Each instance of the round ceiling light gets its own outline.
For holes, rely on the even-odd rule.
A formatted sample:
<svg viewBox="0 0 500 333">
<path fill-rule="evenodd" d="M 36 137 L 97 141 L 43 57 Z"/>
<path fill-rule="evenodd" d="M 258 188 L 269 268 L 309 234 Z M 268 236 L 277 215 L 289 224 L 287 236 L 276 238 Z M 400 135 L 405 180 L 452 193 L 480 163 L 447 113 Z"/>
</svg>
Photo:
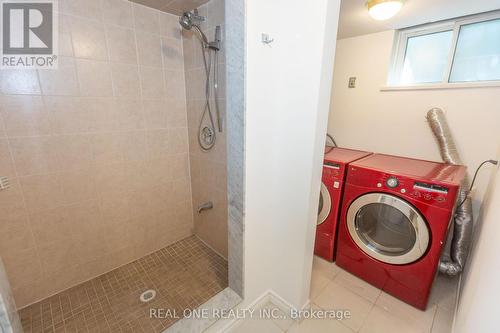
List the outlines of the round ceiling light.
<svg viewBox="0 0 500 333">
<path fill-rule="evenodd" d="M 378 20 L 387 20 L 395 15 L 399 12 L 403 5 L 403 0 L 369 0 L 366 4 L 368 8 L 369 14 L 373 19 Z"/>
</svg>

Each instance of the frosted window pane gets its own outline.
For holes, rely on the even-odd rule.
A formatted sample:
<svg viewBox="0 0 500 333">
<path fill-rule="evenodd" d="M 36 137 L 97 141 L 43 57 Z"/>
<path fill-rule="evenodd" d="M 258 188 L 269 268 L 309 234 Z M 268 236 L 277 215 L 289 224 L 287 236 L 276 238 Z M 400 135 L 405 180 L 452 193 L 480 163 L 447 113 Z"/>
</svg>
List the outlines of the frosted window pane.
<svg viewBox="0 0 500 333">
<path fill-rule="evenodd" d="M 500 19 L 487 21 L 462 26 L 460 30 L 453 65 L 450 82 L 479 81 L 492 80 L 500 80 Z"/>
<path fill-rule="evenodd" d="M 401 80 L 401 84 L 431 83 L 442 82 L 447 66 L 453 34 L 453 30 L 412 37 L 408 38 L 407 46 Z"/>
</svg>

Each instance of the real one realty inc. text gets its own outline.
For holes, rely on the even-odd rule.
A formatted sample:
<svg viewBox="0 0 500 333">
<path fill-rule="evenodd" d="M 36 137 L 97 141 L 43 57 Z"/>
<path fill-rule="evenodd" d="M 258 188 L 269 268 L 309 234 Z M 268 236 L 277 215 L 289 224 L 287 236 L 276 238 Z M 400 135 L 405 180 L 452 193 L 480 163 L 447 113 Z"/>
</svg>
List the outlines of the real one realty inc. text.
<svg viewBox="0 0 500 333">
<path fill-rule="evenodd" d="M 335 310 L 309 309 L 300 310 L 292 309 L 287 313 L 278 308 L 267 307 L 258 309 L 220 309 L 214 308 L 210 309 L 206 308 L 198 309 L 185 309 L 181 311 L 174 309 L 151 308 L 149 312 L 150 318 L 165 319 L 169 318 L 174 319 L 188 318 L 201 319 L 245 319 L 249 318 L 268 319 L 284 319 L 289 318 L 294 320 L 311 319 L 331 319 L 340 320 L 352 318 L 349 310 Z"/>
</svg>

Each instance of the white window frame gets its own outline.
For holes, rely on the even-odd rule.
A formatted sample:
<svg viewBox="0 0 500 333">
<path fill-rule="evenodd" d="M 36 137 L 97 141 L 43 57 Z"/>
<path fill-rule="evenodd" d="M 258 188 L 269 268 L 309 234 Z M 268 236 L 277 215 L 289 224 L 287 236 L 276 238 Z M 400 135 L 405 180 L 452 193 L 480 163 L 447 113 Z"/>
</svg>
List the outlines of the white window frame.
<svg viewBox="0 0 500 333">
<path fill-rule="evenodd" d="M 383 90 L 419 89 L 430 89 L 435 88 L 442 89 L 458 87 L 460 88 L 472 86 L 500 86 L 500 80 L 488 81 L 454 82 L 450 82 L 451 74 L 460 30 L 462 26 L 470 24 L 500 19 L 500 11 L 494 11 L 437 23 L 428 24 L 410 28 L 402 29 L 396 32 L 394 43 L 388 80 L 388 86 L 382 89 Z M 452 43 L 449 52 L 447 66 L 441 82 L 431 83 L 416 83 L 413 85 L 400 84 L 401 75 L 402 75 L 408 40 L 410 38 L 445 31 L 453 31 Z"/>
</svg>

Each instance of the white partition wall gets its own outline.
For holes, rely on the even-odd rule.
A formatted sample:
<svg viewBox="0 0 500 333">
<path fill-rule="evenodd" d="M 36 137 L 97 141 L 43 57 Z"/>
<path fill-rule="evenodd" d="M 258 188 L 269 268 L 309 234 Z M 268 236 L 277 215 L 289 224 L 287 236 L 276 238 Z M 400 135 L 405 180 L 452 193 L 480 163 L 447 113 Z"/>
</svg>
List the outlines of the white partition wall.
<svg viewBox="0 0 500 333">
<path fill-rule="evenodd" d="M 329 107 L 340 0 L 318 0 L 314 1 L 298 0 L 254 0 L 246 2 L 246 124 L 245 180 L 244 289 L 245 303 L 251 302 L 268 290 L 272 290 L 295 308 L 300 308 L 307 304 L 313 253 L 314 234 L 320 186 L 322 161 Z M 262 42 L 262 34 L 267 34 L 273 41 L 268 44 Z"/>
</svg>

